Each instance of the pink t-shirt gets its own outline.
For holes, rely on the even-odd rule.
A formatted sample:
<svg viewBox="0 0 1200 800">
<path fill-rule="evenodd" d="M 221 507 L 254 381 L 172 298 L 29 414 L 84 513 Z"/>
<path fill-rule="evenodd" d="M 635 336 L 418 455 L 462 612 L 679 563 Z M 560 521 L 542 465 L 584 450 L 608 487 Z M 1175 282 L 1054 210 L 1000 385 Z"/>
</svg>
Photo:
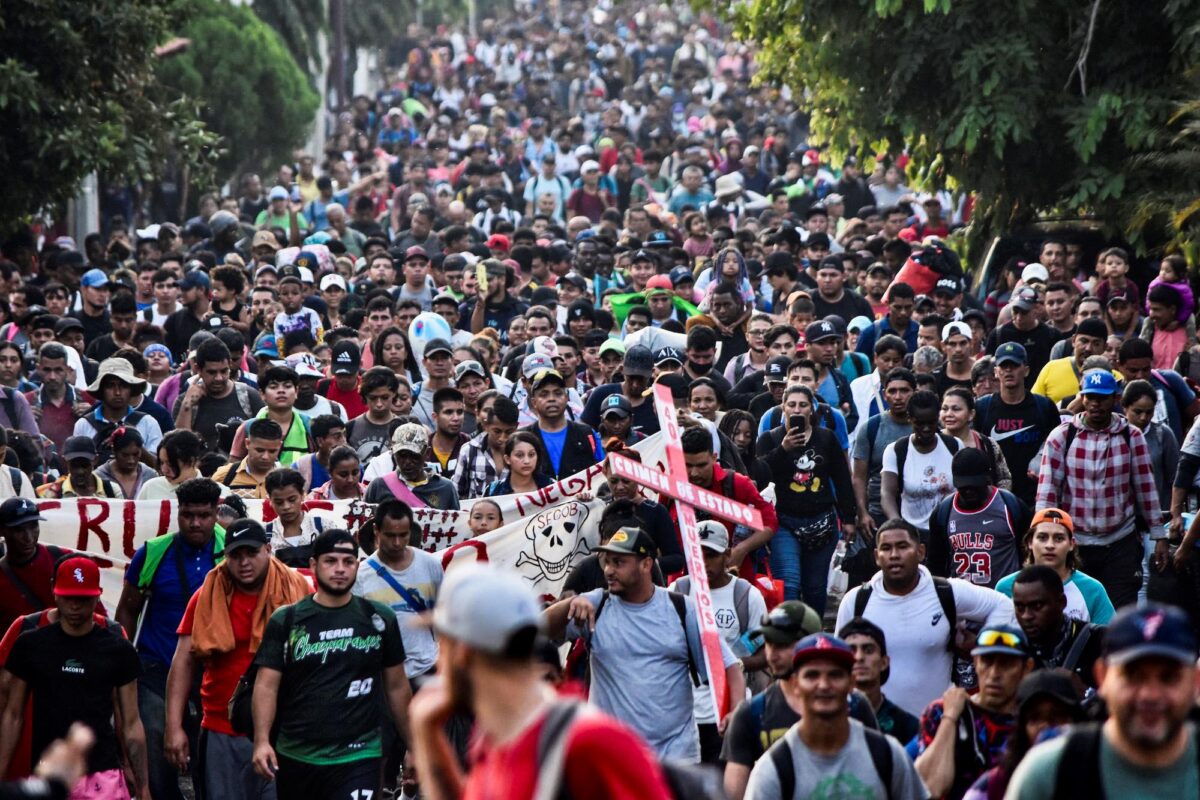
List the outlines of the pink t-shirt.
<svg viewBox="0 0 1200 800">
<path fill-rule="evenodd" d="M 1155 369 L 1164 370 L 1173 369 L 1176 360 L 1180 353 L 1187 347 L 1187 330 L 1183 325 L 1179 325 L 1174 331 L 1155 330 L 1152 342 L 1153 357 L 1152 362 Z"/>
</svg>

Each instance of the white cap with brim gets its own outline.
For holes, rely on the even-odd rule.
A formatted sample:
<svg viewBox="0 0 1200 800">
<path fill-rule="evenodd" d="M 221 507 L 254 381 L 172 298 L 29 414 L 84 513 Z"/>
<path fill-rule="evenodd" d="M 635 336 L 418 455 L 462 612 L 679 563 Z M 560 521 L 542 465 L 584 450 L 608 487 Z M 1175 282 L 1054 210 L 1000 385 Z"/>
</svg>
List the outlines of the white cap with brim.
<svg viewBox="0 0 1200 800">
<path fill-rule="evenodd" d="M 531 628 L 540 629 L 540 606 L 530 587 L 515 573 L 501 570 L 488 564 L 475 562 L 455 565 L 449 569 L 439 591 L 438 603 L 432 615 L 432 626 L 438 635 L 448 637 L 479 651 L 491 654 L 503 654 L 510 646 L 514 636 Z"/>
</svg>

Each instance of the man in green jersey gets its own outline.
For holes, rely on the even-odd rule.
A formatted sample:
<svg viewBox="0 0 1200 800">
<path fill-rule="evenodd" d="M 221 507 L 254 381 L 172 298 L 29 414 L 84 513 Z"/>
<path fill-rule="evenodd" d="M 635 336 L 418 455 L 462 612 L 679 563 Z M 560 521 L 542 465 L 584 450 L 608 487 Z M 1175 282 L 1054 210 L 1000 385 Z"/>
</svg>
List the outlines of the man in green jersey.
<svg viewBox="0 0 1200 800">
<path fill-rule="evenodd" d="M 253 692 L 254 739 L 253 766 L 264 778 L 274 778 L 279 798 L 304 797 L 319 800 L 371 800 L 379 793 L 381 746 L 380 730 L 384 720 L 381 692 L 385 697 L 400 735 L 407 741 L 407 708 L 412 693 L 404 671 L 405 654 L 396 616 L 386 605 L 352 595 L 358 568 L 358 545 L 349 533 L 341 529 L 328 529 L 314 541 L 310 563 L 317 585 L 317 593 L 272 614 L 255 659 L 259 669 Z M 279 724 L 272 744 L 272 726 Z"/>
</svg>

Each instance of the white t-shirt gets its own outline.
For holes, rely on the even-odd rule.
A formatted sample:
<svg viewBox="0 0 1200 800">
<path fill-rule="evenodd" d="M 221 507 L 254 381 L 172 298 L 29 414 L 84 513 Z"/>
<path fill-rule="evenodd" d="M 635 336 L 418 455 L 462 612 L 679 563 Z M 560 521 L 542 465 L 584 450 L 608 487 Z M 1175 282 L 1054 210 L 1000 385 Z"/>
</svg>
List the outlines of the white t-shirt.
<svg viewBox="0 0 1200 800">
<path fill-rule="evenodd" d="M 711 590 L 715 621 L 723 639 L 735 656 L 741 658 L 753 654 L 742 644 L 742 636 L 750 630 L 755 629 L 767 612 L 765 601 L 757 587 L 751 584 L 746 600 L 747 611 L 745 629 L 739 625 L 735 599 L 735 587 L 739 579 L 735 578 L 723 587 Z M 710 689 L 693 692 L 694 714 L 698 724 L 712 724 L 716 722 Z M 743 698 L 733 698 L 731 709 Z M 677 580 L 669 588 L 676 592 Z M 694 600 L 694 586 L 688 593 Z"/>
<path fill-rule="evenodd" d="M 946 649 L 951 631 L 928 569 L 920 565 L 918 585 L 906 595 L 892 595 L 884 587 L 882 573 L 876 573 L 869 582 L 872 592 L 862 616 L 884 630 L 891 667 L 885 690 L 888 698 L 909 713 L 919 717 L 929 703 L 939 698 L 950 684 L 951 653 Z M 1016 625 L 1011 600 L 997 591 L 955 578 L 948 580 L 954 592 L 957 621 L 989 625 Z M 849 590 L 841 601 L 834 630 L 839 630 L 853 618 L 859 586 Z"/>
<path fill-rule="evenodd" d="M 412 607 L 377 571 L 376 565 L 383 568 L 399 584 L 425 605 L 425 610 L 432 609 L 444 575 L 440 558 L 422 550 L 410 547 L 414 560 L 402 571 L 393 570 L 374 557 L 366 559 L 360 563 L 353 594 L 387 605 L 396 613 L 406 654 L 405 667 L 406 675 L 410 678 L 421 675 L 433 669 L 438 655 L 438 645 L 430 627 L 415 624 L 422 609 Z"/>
<path fill-rule="evenodd" d="M 24 473 L 14 468 L 3 468 L 0 464 L 0 500 L 18 496 L 34 500 L 38 499 L 36 493 L 28 476 Z M 18 476 L 19 484 L 14 484 L 14 476 Z"/>
<path fill-rule="evenodd" d="M 930 516 L 937 503 L 954 492 L 951 467 L 953 455 L 938 435 L 934 449 L 928 453 L 922 453 L 911 443 L 911 435 L 901 481 L 901 517 L 920 529 L 927 529 Z M 888 445 L 884 453 L 882 471 L 897 474 L 896 442 Z"/>
</svg>

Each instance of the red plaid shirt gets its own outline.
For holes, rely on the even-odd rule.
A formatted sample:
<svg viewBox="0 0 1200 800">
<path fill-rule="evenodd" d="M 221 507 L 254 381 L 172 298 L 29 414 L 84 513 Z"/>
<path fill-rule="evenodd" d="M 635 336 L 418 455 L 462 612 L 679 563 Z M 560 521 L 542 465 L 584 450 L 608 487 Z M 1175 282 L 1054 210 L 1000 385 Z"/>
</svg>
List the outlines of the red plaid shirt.
<svg viewBox="0 0 1200 800">
<path fill-rule="evenodd" d="M 1051 432 L 1045 445 L 1039 471 L 1036 504 L 1037 509 L 1056 507 L 1066 511 L 1072 517 L 1076 537 L 1085 545 L 1107 545 L 1133 532 L 1138 509 L 1148 528 L 1152 538 L 1164 538 L 1167 534 L 1161 523 L 1161 511 L 1148 449 L 1142 432 L 1129 424 L 1125 418 L 1115 414 L 1107 429 L 1098 431 L 1087 428 L 1080 414 Z M 1068 452 L 1064 453 L 1068 428 L 1074 426 L 1075 436 Z"/>
</svg>

